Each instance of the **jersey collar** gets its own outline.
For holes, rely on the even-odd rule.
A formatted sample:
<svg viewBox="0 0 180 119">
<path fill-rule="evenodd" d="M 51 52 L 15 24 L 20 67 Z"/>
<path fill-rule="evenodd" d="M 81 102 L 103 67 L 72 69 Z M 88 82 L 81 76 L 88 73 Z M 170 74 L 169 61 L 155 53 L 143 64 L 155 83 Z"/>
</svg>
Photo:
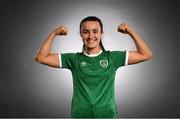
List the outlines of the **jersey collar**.
<svg viewBox="0 0 180 119">
<path fill-rule="evenodd" d="M 83 54 L 89 57 L 95 57 L 101 54 L 102 52 L 102 50 L 98 51 L 100 52 L 96 54 L 87 54 L 85 50 L 84 49 L 83 47 Z"/>
</svg>

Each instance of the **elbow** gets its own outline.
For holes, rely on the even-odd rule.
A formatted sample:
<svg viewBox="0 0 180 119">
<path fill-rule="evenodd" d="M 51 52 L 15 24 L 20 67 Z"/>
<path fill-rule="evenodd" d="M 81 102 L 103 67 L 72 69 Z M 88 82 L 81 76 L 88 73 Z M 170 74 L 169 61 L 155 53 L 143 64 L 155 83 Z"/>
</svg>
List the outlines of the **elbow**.
<svg viewBox="0 0 180 119">
<path fill-rule="evenodd" d="M 147 54 L 145 58 L 145 61 L 150 60 L 152 60 L 153 56 L 152 52 L 151 52 Z"/>
<path fill-rule="evenodd" d="M 148 59 L 151 60 L 153 57 L 153 53 L 150 51 Z"/>
<path fill-rule="evenodd" d="M 38 56 L 35 56 L 34 60 L 37 62 L 39 62 L 40 61 Z"/>
<path fill-rule="evenodd" d="M 38 61 L 38 57 L 36 55 L 34 59 L 37 63 Z"/>
<path fill-rule="evenodd" d="M 42 57 L 40 55 L 36 55 L 34 59 L 36 62 L 41 63 L 42 61 Z"/>
<path fill-rule="evenodd" d="M 150 61 L 153 57 L 152 51 L 149 57 L 149 59 Z"/>
</svg>

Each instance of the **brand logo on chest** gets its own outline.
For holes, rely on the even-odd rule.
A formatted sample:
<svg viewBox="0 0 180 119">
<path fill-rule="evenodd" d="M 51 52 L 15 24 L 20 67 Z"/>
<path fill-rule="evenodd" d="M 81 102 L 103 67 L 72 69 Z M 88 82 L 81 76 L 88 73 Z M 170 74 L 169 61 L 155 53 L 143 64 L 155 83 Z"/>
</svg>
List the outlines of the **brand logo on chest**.
<svg viewBox="0 0 180 119">
<path fill-rule="evenodd" d="M 87 66 L 87 62 L 84 61 L 79 64 L 82 66 Z"/>
</svg>

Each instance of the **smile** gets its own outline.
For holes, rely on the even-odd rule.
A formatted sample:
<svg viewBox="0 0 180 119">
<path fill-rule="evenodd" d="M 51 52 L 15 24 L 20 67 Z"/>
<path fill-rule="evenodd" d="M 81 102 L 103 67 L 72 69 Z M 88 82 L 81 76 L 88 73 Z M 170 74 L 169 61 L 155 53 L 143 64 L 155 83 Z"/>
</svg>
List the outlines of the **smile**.
<svg viewBox="0 0 180 119">
<path fill-rule="evenodd" d="M 89 40 L 91 41 L 87 41 L 90 43 L 96 42 L 93 40 Z"/>
<path fill-rule="evenodd" d="M 97 41 L 98 40 L 87 40 L 87 43 L 93 43 Z"/>
</svg>

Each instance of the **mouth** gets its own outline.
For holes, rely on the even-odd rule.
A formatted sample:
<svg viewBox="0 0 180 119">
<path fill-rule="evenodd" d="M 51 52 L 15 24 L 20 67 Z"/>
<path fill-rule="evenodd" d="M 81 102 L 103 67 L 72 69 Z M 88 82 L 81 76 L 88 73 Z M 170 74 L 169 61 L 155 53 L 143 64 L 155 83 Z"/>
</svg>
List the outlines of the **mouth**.
<svg viewBox="0 0 180 119">
<path fill-rule="evenodd" d="M 89 40 L 88 43 L 94 43 L 96 41 L 94 40 Z"/>
<path fill-rule="evenodd" d="M 97 41 L 98 40 L 87 40 L 87 43 L 93 43 Z"/>
</svg>

